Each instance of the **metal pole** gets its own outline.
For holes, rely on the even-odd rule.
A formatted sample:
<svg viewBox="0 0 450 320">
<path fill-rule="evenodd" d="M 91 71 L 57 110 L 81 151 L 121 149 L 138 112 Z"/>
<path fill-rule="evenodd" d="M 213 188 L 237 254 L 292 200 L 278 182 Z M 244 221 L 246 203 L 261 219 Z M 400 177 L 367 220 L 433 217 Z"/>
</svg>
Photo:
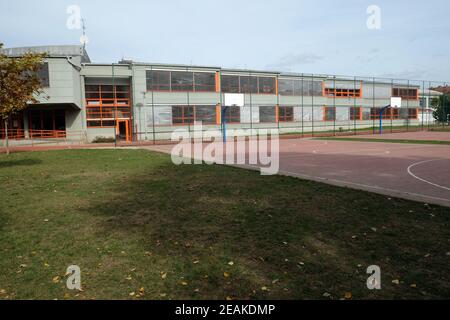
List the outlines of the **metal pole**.
<svg viewBox="0 0 450 320">
<path fill-rule="evenodd" d="M 152 112 L 152 136 L 153 144 L 155 144 L 155 122 L 154 103 L 154 81 L 153 66 L 150 66 L 150 70 L 152 75 L 151 80 L 151 96 L 152 102 L 151 100 Z"/>
<path fill-rule="evenodd" d="M 115 81 L 115 74 L 114 63 L 112 63 L 112 80 L 113 94 L 114 110 L 114 145 L 116 149 L 117 147 L 117 105 L 116 100 Z"/>
<path fill-rule="evenodd" d="M 311 92 L 312 110 L 312 124 L 311 122 L 312 137 L 314 137 L 314 96 L 313 92 Z M 313 85 L 314 81 L 314 74 L 312 74 L 311 77 L 311 85 Z"/>
</svg>

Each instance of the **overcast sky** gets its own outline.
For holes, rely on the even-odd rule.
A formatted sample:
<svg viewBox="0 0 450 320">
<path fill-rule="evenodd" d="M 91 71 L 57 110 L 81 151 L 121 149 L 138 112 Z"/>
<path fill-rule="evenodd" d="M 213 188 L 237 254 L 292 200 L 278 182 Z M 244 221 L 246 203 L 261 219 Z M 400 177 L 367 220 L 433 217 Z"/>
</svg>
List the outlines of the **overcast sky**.
<svg viewBox="0 0 450 320">
<path fill-rule="evenodd" d="M 390 77 L 446 81 L 450 81 L 450 0 L 408 0 L 312 0 L 308 1 L 294 0 L 229 0 L 225 1 L 203 0 L 149 0 L 107 1 L 93 0 L 87 1 L 35 0 L 0 1 L 0 41 L 7 47 L 59 44 L 79 44 L 81 30 L 71 30 L 65 25 L 69 16 L 66 12 L 69 5 L 78 5 L 85 20 L 89 39 L 87 50 L 93 62 L 116 62 L 123 57 L 145 62 L 188 64 L 312 73 Z M 377 5 L 381 10 L 381 29 L 369 29 L 366 23 L 370 15 L 366 12 L 369 5 Z"/>
</svg>

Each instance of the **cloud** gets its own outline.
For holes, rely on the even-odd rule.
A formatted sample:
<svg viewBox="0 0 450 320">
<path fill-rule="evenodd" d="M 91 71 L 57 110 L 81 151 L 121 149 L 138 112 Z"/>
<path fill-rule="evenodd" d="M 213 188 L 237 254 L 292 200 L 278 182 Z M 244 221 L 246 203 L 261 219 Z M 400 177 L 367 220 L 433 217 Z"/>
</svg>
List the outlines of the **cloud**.
<svg viewBox="0 0 450 320">
<path fill-rule="evenodd" d="M 280 58 L 278 62 L 271 64 L 267 65 L 267 69 L 285 70 L 289 70 L 295 67 L 302 65 L 313 64 L 318 61 L 323 60 L 323 57 L 312 53 L 300 53 L 298 54 L 289 54 L 284 56 Z"/>
</svg>

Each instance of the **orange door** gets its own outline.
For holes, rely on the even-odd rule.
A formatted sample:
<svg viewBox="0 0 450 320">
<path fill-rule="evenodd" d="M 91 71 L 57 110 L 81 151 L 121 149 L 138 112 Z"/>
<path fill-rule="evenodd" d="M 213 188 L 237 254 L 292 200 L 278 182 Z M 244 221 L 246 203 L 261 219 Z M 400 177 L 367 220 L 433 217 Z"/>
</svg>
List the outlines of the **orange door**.
<svg viewBox="0 0 450 320">
<path fill-rule="evenodd" d="M 131 141 L 131 135 L 130 124 L 130 120 L 118 120 L 117 123 L 116 131 L 118 136 L 120 140 L 124 140 L 128 142 Z"/>
</svg>

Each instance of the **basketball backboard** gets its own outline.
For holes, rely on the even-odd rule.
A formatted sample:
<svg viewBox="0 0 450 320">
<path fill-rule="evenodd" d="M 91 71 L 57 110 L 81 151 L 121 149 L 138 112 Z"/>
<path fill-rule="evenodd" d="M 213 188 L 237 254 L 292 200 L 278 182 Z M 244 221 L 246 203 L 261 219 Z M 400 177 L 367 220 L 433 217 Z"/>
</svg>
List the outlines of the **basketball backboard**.
<svg viewBox="0 0 450 320">
<path fill-rule="evenodd" d="M 393 108 L 401 108 L 402 100 L 402 98 L 400 97 L 391 97 L 391 102 L 390 107 Z"/>
<path fill-rule="evenodd" d="M 225 93 L 224 96 L 224 105 L 227 106 L 236 106 L 243 107 L 244 105 L 244 94 L 229 93 Z"/>
</svg>

